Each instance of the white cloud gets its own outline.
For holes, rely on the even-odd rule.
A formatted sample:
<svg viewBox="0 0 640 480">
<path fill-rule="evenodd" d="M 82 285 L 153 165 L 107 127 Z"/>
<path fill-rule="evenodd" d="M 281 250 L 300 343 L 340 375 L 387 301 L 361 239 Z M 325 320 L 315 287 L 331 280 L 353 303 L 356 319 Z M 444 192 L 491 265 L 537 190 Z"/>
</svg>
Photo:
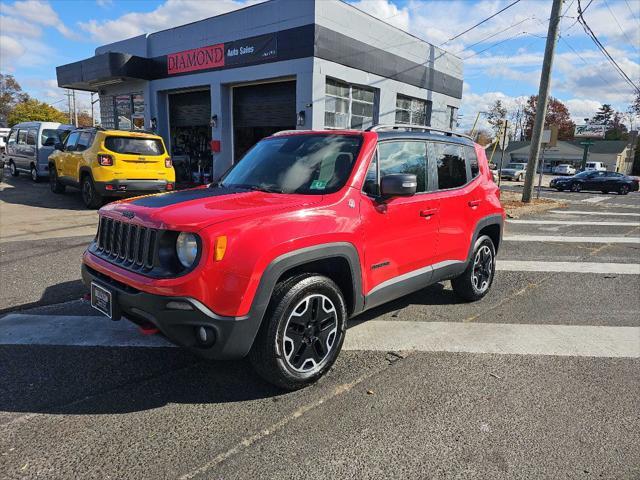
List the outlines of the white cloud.
<svg viewBox="0 0 640 480">
<path fill-rule="evenodd" d="M 0 31 L 4 34 L 16 35 L 34 38 L 39 38 L 42 34 L 42 30 L 37 26 L 22 19 L 8 16 L 0 15 Z"/>
<path fill-rule="evenodd" d="M 112 6 L 113 4 L 113 0 L 96 0 L 96 4 L 100 7 L 102 8 L 106 8 Z"/>
<path fill-rule="evenodd" d="M 15 2 L 6 9 L 11 12 L 13 16 L 20 17 L 33 24 L 54 28 L 65 37 L 73 39 L 78 38 L 71 30 L 66 27 L 48 1 L 36 0 L 20 0 Z"/>
<path fill-rule="evenodd" d="M 25 53 L 26 49 L 22 44 L 13 38 L 5 35 L 0 35 L 0 70 L 5 71 L 14 71 L 15 67 L 13 61 L 21 56 Z"/>
<path fill-rule="evenodd" d="M 409 7 L 400 8 L 387 0 L 359 0 L 357 1 L 351 2 L 353 6 L 377 18 L 406 31 L 410 31 Z"/>
<path fill-rule="evenodd" d="M 261 1 L 255 0 L 219 0 L 213 1 L 191 0 L 168 0 L 150 12 L 133 12 L 127 13 L 114 20 L 91 20 L 79 23 L 80 28 L 90 34 L 92 39 L 101 43 L 110 43 L 142 34 L 170 28 L 235 10 Z"/>
</svg>

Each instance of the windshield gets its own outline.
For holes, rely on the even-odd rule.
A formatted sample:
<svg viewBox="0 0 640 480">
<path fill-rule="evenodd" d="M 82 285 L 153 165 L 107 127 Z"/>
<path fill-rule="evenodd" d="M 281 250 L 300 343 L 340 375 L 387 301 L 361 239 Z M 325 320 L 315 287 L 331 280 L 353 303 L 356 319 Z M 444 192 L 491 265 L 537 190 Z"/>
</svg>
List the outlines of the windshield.
<svg viewBox="0 0 640 480">
<path fill-rule="evenodd" d="M 41 135 L 41 145 L 45 145 L 49 138 L 54 138 L 54 144 L 59 144 L 63 143 L 63 140 L 68 133 L 68 130 L 54 129 L 43 129 Z"/>
<path fill-rule="evenodd" d="M 514 169 L 523 169 L 525 168 L 525 164 L 521 163 L 511 163 L 507 165 L 507 168 Z"/>
<path fill-rule="evenodd" d="M 147 138 L 123 137 L 110 136 L 105 139 L 105 148 L 116 153 L 126 154 L 155 156 L 164 154 L 164 149 L 162 143 L 159 139 Z"/>
<path fill-rule="evenodd" d="M 227 173 L 222 182 L 221 186 L 262 190 L 279 193 L 320 194 L 337 192 L 344 185 L 349 176 L 360 149 L 362 141 L 361 136 L 325 134 L 321 135 L 297 135 L 264 139 L 257 144 Z"/>
</svg>

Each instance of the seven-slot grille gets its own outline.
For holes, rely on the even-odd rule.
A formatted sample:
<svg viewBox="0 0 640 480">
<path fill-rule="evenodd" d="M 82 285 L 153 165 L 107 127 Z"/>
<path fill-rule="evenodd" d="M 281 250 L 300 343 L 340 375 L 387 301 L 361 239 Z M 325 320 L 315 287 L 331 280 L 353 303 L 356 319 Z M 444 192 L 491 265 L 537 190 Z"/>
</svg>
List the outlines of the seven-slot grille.
<svg viewBox="0 0 640 480">
<path fill-rule="evenodd" d="M 137 269 L 153 269 L 158 230 L 112 219 L 107 217 L 101 217 L 98 228 L 96 253 L 109 261 L 119 263 L 128 268 Z"/>
</svg>

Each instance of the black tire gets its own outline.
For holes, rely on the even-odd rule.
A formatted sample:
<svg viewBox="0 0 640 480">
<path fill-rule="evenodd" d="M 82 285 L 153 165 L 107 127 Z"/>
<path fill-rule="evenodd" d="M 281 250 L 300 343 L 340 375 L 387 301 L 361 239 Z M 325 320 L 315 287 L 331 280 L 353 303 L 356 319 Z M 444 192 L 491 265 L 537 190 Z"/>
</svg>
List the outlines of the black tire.
<svg viewBox="0 0 640 480">
<path fill-rule="evenodd" d="M 9 164 L 11 175 L 14 177 L 18 177 L 19 175 L 19 173 L 15 164 L 13 161 L 10 161 Z"/>
<path fill-rule="evenodd" d="M 621 195 L 627 195 L 629 192 L 629 186 L 625 184 L 624 184 L 619 187 L 618 192 Z"/>
<path fill-rule="evenodd" d="M 578 182 L 571 184 L 571 191 L 576 193 L 581 191 L 581 184 Z"/>
<path fill-rule="evenodd" d="M 52 165 L 49 170 L 49 180 L 50 188 L 53 193 L 60 194 L 64 193 L 66 189 L 66 186 L 60 183 L 57 173 L 56 167 Z"/>
<path fill-rule="evenodd" d="M 455 294 L 466 301 L 477 301 L 484 297 L 490 289 L 495 275 L 495 247 L 491 238 L 485 235 L 478 238 L 475 244 L 472 257 L 465 271 L 459 276 L 451 280 L 452 286 Z"/>
<path fill-rule="evenodd" d="M 37 170 L 35 166 L 31 166 L 30 172 L 30 176 L 33 182 L 35 183 L 39 183 L 41 179 L 40 178 L 38 175 L 38 174 Z"/>
<path fill-rule="evenodd" d="M 602 190 L 603 195 L 604 194 L 608 194 L 610 192 L 607 190 Z"/>
<path fill-rule="evenodd" d="M 556 190 L 560 192 L 564 191 L 564 188 L 559 187 L 555 188 L 558 189 Z"/>
<path fill-rule="evenodd" d="M 344 298 L 339 288 L 331 279 L 318 274 L 306 273 L 293 276 L 279 283 L 274 290 L 271 300 L 260 329 L 249 354 L 250 362 L 257 373 L 267 381 L 285 390 L 296 390 L 315 382 L 329 370 L 335 361 L 342 347 L 346 330 L 347 313 Z"/>
<path fill-rule="evenodd" d="M 96 191 L 94 183 L 92 179 L 89 175 L 85 175 L 82 180 L 81 187 L 83 201 L 86 207 L 90 209 L 95 209 L 99 208 L 102 204 L 103 200 L 101 195 Z"/>
</svg>

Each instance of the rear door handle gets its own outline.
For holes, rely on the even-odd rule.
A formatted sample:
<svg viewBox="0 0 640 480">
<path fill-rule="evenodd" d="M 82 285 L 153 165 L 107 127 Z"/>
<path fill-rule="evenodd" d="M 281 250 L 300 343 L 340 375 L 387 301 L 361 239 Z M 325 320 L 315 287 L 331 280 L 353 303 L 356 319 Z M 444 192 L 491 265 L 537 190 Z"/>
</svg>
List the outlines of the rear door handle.
<svg viewBox="0 0 640 480">
<path fill-rule="evenodd" d="M 472 208 L 474 208 L 480 205 L 481 204 L 481 200 L 472 200 L 468 202 L 468 206 Z"/>
<path fill-rule="evenodd" d="M 432 209 L 421 210 L 420 212 L 420 216 L 422 217 L 426 217 L 428 218 L 432 216 L 438 212 L 438 209 L 436 208 L 434 208 Z"/>
</svg>

